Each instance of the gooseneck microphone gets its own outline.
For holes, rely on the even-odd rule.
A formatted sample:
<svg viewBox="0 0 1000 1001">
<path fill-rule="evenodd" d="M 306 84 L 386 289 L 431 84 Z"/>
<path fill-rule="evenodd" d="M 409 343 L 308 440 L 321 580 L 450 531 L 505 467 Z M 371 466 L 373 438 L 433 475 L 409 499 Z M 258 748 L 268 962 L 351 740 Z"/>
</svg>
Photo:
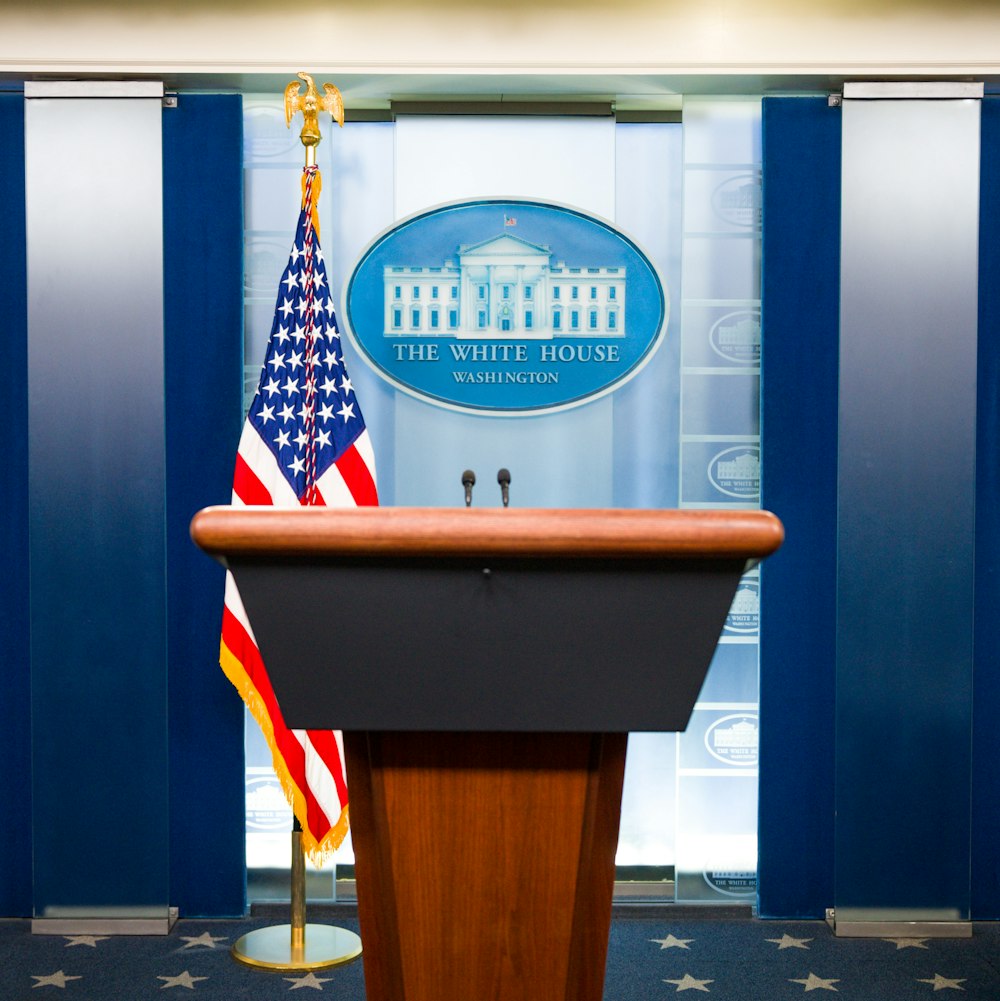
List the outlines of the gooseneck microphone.
<svg viewBox="0 0 1000 1001">
<path fill-rule="evenodd" d="M 511 475 L 508 469 L 502 467 L 497 474 L 497 481 L 501 488 L 501 494 L 503 507 L 508 507 L 509 503 L 509 487 L 511 480 Z"/>
<path fill-rule="evenodd" d="M 476 481 L 475 473 L 472 470 L 468 469 L 462 473 L 461 481 L 465 490 L 465 506 L 470 508 L 472 500 L 472 488 Z"/>
</svg>

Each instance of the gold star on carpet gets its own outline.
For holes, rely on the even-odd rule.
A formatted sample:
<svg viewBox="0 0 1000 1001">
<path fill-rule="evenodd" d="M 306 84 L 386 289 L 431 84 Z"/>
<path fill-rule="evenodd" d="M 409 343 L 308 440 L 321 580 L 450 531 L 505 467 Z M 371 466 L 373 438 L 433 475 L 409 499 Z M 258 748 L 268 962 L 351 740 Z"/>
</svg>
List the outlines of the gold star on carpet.
<svg viewBox="0 0 1000 1001">
<path fill-rule="evenodd" d="M 709 991 L 707 984 L 714 982 L 713 980 L 698 980 L 685 973 L 684 978 L 677 980 L 665 979 L 663 982 L 677 985 L 675 990 L 678 992 L 693 989 L 708 993 Z"/>
<path fill-rule="evenodd" d="M 945 989 L 966 990 L 961 985 L 968 978 L 949 979 L 939 974 L 935 974 L 933 979 L 924 979 L 916 978 L 921 982 L 933 985 L 935 991 Z"/>
<path fill-rule="evenodd" d="M 31 975 L 38 982 L 33 985 L 33 988 L 47 986 L 53 986 L 61 988 L 65 988 L 68 981 L 82 979 L 82 977 L 66 975 L 62 970 L 60 970 L 50 975 L 44 976 Z"/>
<path fill-rule="evenodd" d="M 196 937 L 190 936 L 180 936 L 186 943 L 183 948 L 186 949 L 198 946 L 204 946 L 214 949 L 216 942 L 222 942 L 226 941 L 226 937 L 218 937 L 212 936 L 209 932 L 205 932 L 201 935 Z"/>
<path fill-rule="evenodd" d="M 896 945 L 897 951 L 902 949 L 911 948 L 927 949 L 929 948 L 925 943 L 929 940 L 917 938 L 886 938 L 882 940 Z"/>
<path fill-rule="evenodd" d="M 811 938 L 805 938 L 801 939 L 795 938 L 786 933 L 779 939 L 768 939 L 765 941 L 777 944 L 780 952 L 780 950 L 792 948 L 803 949 L 808 950 L 809 946 L 805 944 L 814 940 Z"/>
<path fill-rule="evenodd" d="M 789 978 L 791 982 L 795 982 L 804 985 L 806 992 L 818 989 L 831 990 L 829 991 L 838 992 L 837 988 L 833 986 L 840 979 L 823 979 L 810 972 L 807 979 L 795 979 Z"/>
<path fill-rule="evenodd" d="M 660 944 L 661 949 L 675 948 L 689 949 L 689 943 L 695 940 L 693 939 L 683 940 L 676 938 L 670 933 L 665 939 L 653 939 L 648 941 Z"/>
<path fill-rule="evenodd" d="M 194 977 L 188 971 L 184 971 L 179 975 L 174 977 L 164 976 L 160 976 L 156 977 L 164 982 L 161 989 L 165 989 L 175 987 L 183 987 L 191 990 L 195 990 L 195 982 L 209 979 L 206 977 Z"/>
<path fill-rule="evenodd" d="M 78 935 L 74 936 L 64 936 L 67 940 L 66 947 L 79 946 L 88 946 L 96 949 L 97 942 L 107 939 L 109 936 Z"/>
<path fill-rule="evenodd" d="M 283 978 L 294 985 L 288 990 L 293 990 L 307 987 L 319 990 L 322 990 L 322 984 L 327 982 L 332 978 L 317 978 L 313 972 L 309 972 L 306 976 L 299 978 Z"/>
</svg>

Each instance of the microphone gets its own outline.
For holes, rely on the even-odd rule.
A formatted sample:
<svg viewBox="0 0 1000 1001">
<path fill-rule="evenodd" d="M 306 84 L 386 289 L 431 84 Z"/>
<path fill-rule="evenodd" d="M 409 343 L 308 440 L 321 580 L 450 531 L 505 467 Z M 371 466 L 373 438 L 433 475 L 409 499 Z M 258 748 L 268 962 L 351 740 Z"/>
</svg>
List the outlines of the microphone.
<svg viewBox="0 0 1000 1001">
<path fill-rule="evenodd" d="M 503 507 L 508 507 L 509 503 L 509 485 L 511 481 L 511 475 L 508 469 L 502 467 L 497 474 L 497 481 L 501 488 L 501 492 Z"/>
<path fill-rule="evenodd" d="M 461 481 L 465 489 L 465 506 L 470 508 L 472 500 L 472 488 L 476 481 L 475 473 L 472 470 L 468 469 L 462 473 Z"/>
</svg>

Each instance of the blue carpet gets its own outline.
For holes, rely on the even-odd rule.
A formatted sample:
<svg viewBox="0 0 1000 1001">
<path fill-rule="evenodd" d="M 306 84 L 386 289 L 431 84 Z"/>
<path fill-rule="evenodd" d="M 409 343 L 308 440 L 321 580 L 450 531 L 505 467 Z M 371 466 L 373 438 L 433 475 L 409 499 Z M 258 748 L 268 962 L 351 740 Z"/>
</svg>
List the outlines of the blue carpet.
<svg viewBox="0 0 1000 1001">
<path fill-rule="evenodd" d="M 836 938 L 824 922 L 719 921 L 707 920 L 671 921 L 614 921 L 611 933 L 605 989 L 606 1001 L 644 1001 L 684 994 L 689 1000 L 709 993 L 716 998 L 744 1001 L 772 1001 L 811 994 L 817 998 L 835 993 L 862 1001 L 909 1001 L 921 998 L 958 996 L 979 1001 L 1000 1001 L 1000 926 L 976 925 L 973 939 L 881 940 Z"/>
<path fill-rule="evenodd" d="M 1000 924 L 977 924 L 972 940 L 864 940 L 835 938 L 825 923 L 677 917 L 621 918 L 612 923 L 605 991 L 605 1001 L 654 1001 L 682 994 L 689 1000 L 708 994 L 722 1001 L 772 1001 L 811 994 L 818 998 L 835 993 L 860 1001 L 910 1001 L 914 999 L 960 997 L 974 1001 L 1000 1001 Z M 204 1001 L 269 1001 L 301 990 L 326 993 L 344 1001 L 364 1001 L 363 967 L 360 961 L 307 976 L 254 970 L 231 960 L 229 947 L 250 929 L 280 923 L 268 918 L 239 921 L 182 920 L 169 936 L 97 938 L 31 935 L 29 921 L 0 920 L 0 1000 L 7 1001 L 60 997 L 70 1001 L 139 1001 L 196 995 Z M 355 919 L 337 920 L 339 926 L 357 931 Z"/>
</svg>

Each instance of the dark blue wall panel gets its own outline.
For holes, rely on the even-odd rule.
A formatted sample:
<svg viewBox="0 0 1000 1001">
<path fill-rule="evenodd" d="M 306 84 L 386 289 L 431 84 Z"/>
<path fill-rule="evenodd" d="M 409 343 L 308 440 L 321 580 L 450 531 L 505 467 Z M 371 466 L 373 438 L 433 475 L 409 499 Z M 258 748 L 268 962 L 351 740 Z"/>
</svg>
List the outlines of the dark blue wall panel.
<svg viewBox="0 0 1000 1001">
<path fill-rule="evenodd" d="M 759 912 L 766 917 L 821 917 L 833 900 L 833 825 L 835 656 L 837 386 L 838 364 L 840 223 L 840 112 L 821 98 L 766 98 L 763 105 L 762 418 L 762 505 L 784 520 L 787 542 L 762 568 L 760 715 Z"/>
<path fill-rule="evenodd" d="M 241 428 L 242 386 L 242 102 L 239 96 L 180 96 L 177 108 L 163 110 L 167 496 L 168 650 L 169 682 L 171 901 L 184 915 L 241 915 L 245 905 L 245 830 L 242 702 L 218 665 L 224 575 L 222 569 L 193 546 L 188 535 L 189 519 L 203 506 L 230 502 L 235 453 Z"/>
<path fill-rule="evenodd" d="M 27 479 L 28 475 L 26 274 L 25 267 L 24 135 L 23 98 L 18 94 L 0 94 L 0 276 L 0 337 L 6 368 L 5 408 L 7 415 L 4 449 L 4 471 L 0 479 L 0 551 L 4 554 L 0 579 L 0 673 L 3 689 L 0 705 L 0 916 L 28 916 L 31 912 L 31 858 L 30 683 L 28 603 Z"/>
<path fill-rule="evenodd" d="M 974 691 L 973 714 L 972 849 L 972 915 L 981 920 L 1000 918 L 1000 750 L 997 745 L 996 724 L 1000 702 L 1000 663 L 997 656 L 996 619 L 1000 598 L 1000 461 L 1000 316 L 1000 99 L 985 99 L 982 104 L 980 218 L 978 421 L 977 455 Z"/>
</svg>

